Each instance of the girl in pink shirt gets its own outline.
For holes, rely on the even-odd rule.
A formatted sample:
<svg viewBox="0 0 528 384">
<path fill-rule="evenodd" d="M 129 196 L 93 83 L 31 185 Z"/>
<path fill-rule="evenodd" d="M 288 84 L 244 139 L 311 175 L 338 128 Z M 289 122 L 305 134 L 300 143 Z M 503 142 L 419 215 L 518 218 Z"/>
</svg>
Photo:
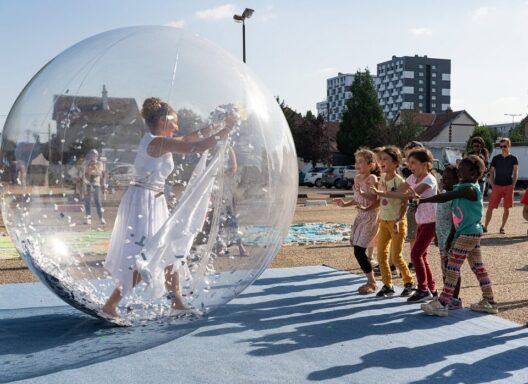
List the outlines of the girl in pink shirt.
<svg viewBox="0 0 528 384">
<path fill-rule="evenodd" d="M 436 204 L 432 203 L 418 205 L 415 216 L 418 226 L 417 231 L 416 240 L 411 250 L 411 260 L 414 266 L 418 283 L 417 291 L 407 300 L 410 303 L 426 302 L 434 297 L 437 293 L 435 283 L 427 257 L 427 250 L 435 236 Z M 423 197 L 429 197 L 437 194 L 437 182 L 435 176 L 431 173 L 433 158 L 430 151 L 423 148 L 419 148 L 410 152 L 408 156 L 407 161 L 412 173 L 402 185 L 395 192 L 383 192 L 379 190 L 373 189 L 373 191 L 380 196 L 410 200 L 416 195 Z"/>
</svg>

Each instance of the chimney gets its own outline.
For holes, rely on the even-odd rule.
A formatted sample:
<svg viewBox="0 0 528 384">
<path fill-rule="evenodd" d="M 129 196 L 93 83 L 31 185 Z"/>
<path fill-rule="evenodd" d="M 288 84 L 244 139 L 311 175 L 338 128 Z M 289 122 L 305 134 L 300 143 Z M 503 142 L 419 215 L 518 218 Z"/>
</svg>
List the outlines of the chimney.
<svg viewBox="0 0 528 384">
<path fill-rule="evenodd" d="M 102 96 L 102 109 L 107 111 L 110 110 L 109 104 L 108 101 L 108 93 L 104 84 L 103 83 Z"/>
</svg>

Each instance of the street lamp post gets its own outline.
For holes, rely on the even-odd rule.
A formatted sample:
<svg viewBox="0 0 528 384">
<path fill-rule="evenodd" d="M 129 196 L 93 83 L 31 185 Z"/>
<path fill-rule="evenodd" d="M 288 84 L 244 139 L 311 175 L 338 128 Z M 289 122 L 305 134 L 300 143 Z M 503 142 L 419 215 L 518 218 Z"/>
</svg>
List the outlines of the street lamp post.
<svg viewBox="0 0 528 384">
<path fill-rule="evenodd" d="M 516 114 L 506 113 L 504 115 L 513 117 L 512 118 L 512 129 L 511 127 L 512 131 L 515 127 L 514 123 L 515 117 L 519 116 L 523 116 L 520 114 Z"/>
<path fill-rule="evenodd" d="M 235 14 L 233 17 L 234 21 L 238 23 L 242 22 L 243 42 L 243 61 L 245 64 L 246 60 L 246 56 L 245 39 L 245 19 L 247 19 L 251 17 L 254 12 L 254 10 L 252 9 L 246 8 L 241 15 L 239 15 Z"/>
</svg>

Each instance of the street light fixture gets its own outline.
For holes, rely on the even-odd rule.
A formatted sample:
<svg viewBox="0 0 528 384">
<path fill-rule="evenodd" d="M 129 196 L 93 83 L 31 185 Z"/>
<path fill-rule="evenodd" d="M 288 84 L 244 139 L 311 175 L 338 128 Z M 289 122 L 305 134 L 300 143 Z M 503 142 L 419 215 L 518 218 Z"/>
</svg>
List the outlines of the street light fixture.
<svg viewBox="0 0 528 384">
<path fill-rule="evenodd" d="M 512 129 L 511 127 L 512 131 L 515 127 L 514 123 L 515 117 L 519 116 L 523 116 L 520 114 L 516 114 L 506 113 L 504 115 L 513 117 L 512 118 Z"/>
<path fill-rule="evenodd" d="M 246 8 L 241 15 L 240 15 L 235 14 L 233 17 L 234 21 L 238 23 L 242 23 L 243 25 L 242 29 L 243 33 L 243 61 L 245 64 L 246 60 L 245 37 L 245 19 L 249 18 L 253 15 L 254 11 L 253 9 Z"/>
</svg>

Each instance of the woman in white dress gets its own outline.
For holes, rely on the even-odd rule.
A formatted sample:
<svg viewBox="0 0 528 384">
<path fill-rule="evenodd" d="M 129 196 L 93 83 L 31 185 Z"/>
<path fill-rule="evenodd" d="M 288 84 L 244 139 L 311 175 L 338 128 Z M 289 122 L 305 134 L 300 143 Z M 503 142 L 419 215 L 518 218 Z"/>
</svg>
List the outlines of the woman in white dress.
<svg viewBox="0 0 528 384">
<path fill-rule="evenodd" d="M 135 285 L 139 283 L 141 279 L 137 269 L 136 261 L 142 250 L 146 241 L 157 232 L 170 215 L 164 195 L 166 178 L 171 174 L 174 168 L 172 153 L 186 154 L 203 152 L 215 146 L 218 140 L 226 138 L 235 123 L 234 119 L 227 118 L 223 129 L 213 135 L 214 127 L 208 127 L 184 136 L 173 137 L 174 132 L 178 130 L 178 121 L 176 113 L 169 105 L 157 98 L 151 97 L 144 101 L 141 113 L 150 131 L 141 139 L 135 161 L 135 179 L 124 195 L 119 207 L 111 238 L 107 257 L 105 261 L 105 267 L 111 274 L 116 287 L 102 308 L 103 312 L 112 317 L 119 318 L 117 306 L 122 297 L 130 293 Z M 171 297 L 171 309 L 185 309 L 181 296 L 178 271 L 182 268 L 181 263 L 175 263 L 165 268 L 165 286 Z"/>
</svg>

